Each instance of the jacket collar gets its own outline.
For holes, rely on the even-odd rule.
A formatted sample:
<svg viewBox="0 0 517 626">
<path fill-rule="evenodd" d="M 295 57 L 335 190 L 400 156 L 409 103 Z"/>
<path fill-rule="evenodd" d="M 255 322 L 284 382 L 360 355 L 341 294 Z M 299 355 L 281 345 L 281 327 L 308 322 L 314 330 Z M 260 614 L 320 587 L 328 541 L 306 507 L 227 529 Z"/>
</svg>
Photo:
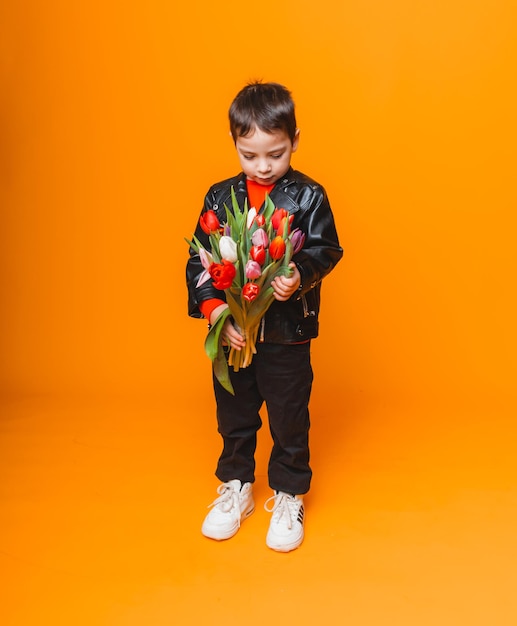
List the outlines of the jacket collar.
<svg viewBox="0 0 517 626">
<path fill-rule="evenodd" d="M 280 186 L 283 186 L 291 184 L 295 181 L 295 172 L 291 166 L 290 166 L 286 173 L 279 179 L 275 185 L 274 189 Z M 241 191 L 239 192 L 247 193 L 246 182 L 246 176 L 242 171 L 237 177 L 236 190 Z"/>
<path fill-rule="evenodd" d="M 298 211 L 300 207 L 290 194 L 285 193 L 288 186 L 295 184 L 297 180 L 296 171 L 290 166 L 288 171 L 278 180 L 271 192 L 271 198 L 277 207 L 282 207 L 292 213 Z M 234 189 L 239 203 L 243 202 L 247 195 L 246 176 L 242 171 L 236 178 Z"/>
</svg>

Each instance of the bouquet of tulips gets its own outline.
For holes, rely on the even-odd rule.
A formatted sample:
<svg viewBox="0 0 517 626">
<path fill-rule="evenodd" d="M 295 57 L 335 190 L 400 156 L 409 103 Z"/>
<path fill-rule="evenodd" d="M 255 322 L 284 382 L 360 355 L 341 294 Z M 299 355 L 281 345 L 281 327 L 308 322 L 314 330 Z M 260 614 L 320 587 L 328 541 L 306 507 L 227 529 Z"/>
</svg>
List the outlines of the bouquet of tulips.
<svg viewBox="0 0 517 626">
<path fill-rule="evenodd" d="M 292 217 L 286 209 L 276 208 L 267 194 L 263 212 L 257 213 L 255 208 L 248 209 L 246 200 L 243 210 L 239 206 L 232 187 L 232 211 L 225 204 L 226 222 L 221 224 L 215 212 L 209 209 L 200 218 L 200 227 L 208 235 L 210 250 L 206 249 L 195 236 L 187 242 L 199 256 L 204 270 L 197 283 L 197 287 L 211 279 L 215 288 L 225 292 L 228 308 L 217 319 L 211 327 L 205 342 L 205 350 L 214 364 L 214 372 L 219 381 L 230 393 L 234 393 L 228 374 L 228 364 L 236 371 L 249 365 L 256 351 L 256 343 L 261 320 L 275 298 L 271 283 L 275 277 L 281 275 L 288 276 L 293 272 L 289 265 L 293 255 L 303 247 L 306 235 L 298 229 L 291 230 Z M 245 347 L 239 351 L 231 347 L 227 360 L 223 349 L 221 333 L 224 323 L 230 314 L 233 318 L 233 322 L 246 341 Z"/>
</svg>

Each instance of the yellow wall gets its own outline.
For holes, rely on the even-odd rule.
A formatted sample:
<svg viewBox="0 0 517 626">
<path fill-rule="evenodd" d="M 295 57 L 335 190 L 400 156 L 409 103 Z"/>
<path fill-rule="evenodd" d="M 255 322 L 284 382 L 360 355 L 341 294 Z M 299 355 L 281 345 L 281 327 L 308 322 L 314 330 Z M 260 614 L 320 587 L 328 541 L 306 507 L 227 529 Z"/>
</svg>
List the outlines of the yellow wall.
<svg viewBox="0 0 517 626">
<path fill-rule="evenodd" d="M 257 4 L 198 2 L 77 2 L 29 0 L 23 3 L 5 3 L 0 15 L 1 213 L 1 386 L 6 393 L 108 390 L 178 391 L 182 398 L 209 393 L 209 365 L 203 352 L 204 323 L 187 318 L 183 268 L 188 249 L 182 237 L 191 235 L 205 191 L 211 183 L 239 169 L 225 119 L 231 98 L 249 79 L 260 78 L 286 83 L 296 98 L 302 142 L 292 164 L 322 182 L 329 192 L 346 257 L 324 286 L 322 335 L 314 345 L 316 406 L 326 407 L 329 392 L 349 405 L 372 402 L 510 405 L 515 402 L 516 124 L 517 8 L 508 0 L 437 0 L 267 1 Z M 199 368 L 188 379 L 183 372 Z"/>
</svg>

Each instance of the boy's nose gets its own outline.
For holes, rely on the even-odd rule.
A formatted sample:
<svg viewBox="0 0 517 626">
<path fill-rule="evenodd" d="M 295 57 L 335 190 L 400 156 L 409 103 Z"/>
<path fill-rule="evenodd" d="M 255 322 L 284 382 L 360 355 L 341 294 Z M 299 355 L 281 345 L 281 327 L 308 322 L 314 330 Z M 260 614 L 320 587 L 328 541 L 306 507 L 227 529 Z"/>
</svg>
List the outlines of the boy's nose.
<svg viewBox="0 0 517 626">
<path fill-rule="evenodd" d="M 259 164 L 258 170 L 260 173 L 264 173 L 268 172 L 271 168 L 269 161 L 265 160 L 264 161 L 260 161 Z"/>
</svg>

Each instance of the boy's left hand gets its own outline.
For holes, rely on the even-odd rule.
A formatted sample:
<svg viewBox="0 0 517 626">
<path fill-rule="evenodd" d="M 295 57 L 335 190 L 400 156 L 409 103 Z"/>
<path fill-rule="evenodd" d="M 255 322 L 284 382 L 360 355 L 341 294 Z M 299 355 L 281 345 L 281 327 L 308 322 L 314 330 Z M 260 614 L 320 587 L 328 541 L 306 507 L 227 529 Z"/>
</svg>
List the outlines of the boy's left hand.
<svg viewBox="0 0 517 626">
<path fill-rule="evenodd" d="M 301 277 L 298 269 L 295 263 L 291 262 L 289 266 L 293 271 L 289 277 L 283 276 L 278 276 L 271 282 L 271 286 L 273 287 L 275 299 L 279 301 L 287 301 L 298 288 L 301 282 Z"/>
</svg>

